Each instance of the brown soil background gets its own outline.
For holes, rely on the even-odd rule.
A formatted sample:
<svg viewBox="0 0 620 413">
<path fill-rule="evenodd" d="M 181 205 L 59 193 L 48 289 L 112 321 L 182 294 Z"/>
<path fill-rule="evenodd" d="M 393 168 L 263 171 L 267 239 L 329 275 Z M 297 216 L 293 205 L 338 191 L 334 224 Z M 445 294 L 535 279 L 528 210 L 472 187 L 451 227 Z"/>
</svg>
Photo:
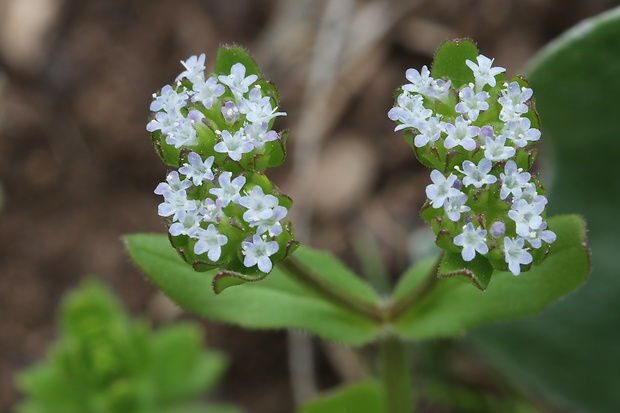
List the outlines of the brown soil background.
<svg viewBox="0 0 620 413">
<path fill-rule="evenodd" d="M 279 87 L 282 108 L 290 116 L 278 121 L 279 128 L 291 128 L 288 163 L 269 174 L 295 201 L 293 220 L 300 234 L 309 244 L 333 251 L 353 266 L 359 266 L 352 251 L 361 239 L 374 240 L 392 277 L 406 266 L 408 233 L 420 225 L 417 212 L 423 200 L 428 175 L 385 115 L 392 104 L 392 92 L 404 82 L 404 69 L 429 64 L 436 46 L 449 37 L 472 37 L 482 52 L 515 75 L 540 47 L 580 20 L 612 7 L 616 3 L 604 0 L 482 0 L 392 1 L 240 0 L 3 0 L 0 4 L 0 186 L 3 198 L 0 213 L 0 411 L 8 411 L 20 396 L 11 379 L 16 372 L 42 358 L 55 336 L 55 315 L 60 298 L 86 275 L 95 275 L 113 288 L 133 315 L 148 317 L 157 325 L 178 318 L 193 318 L 177 310 L 134 268 L 123 250 L 122 234 L 166 231 L 155 210 L 160 199 L 152 192 L 167 170 L 154 153 L 145 127 L 152 93 L 171 81 L 181 69 L 179 60 L 204 52 L 210 65 L 220 44 L 238 43 L 251 50 L 266 76 Z M 255 332 L 205 321 L 208 346 L 224 350 L 231 356 L 231 366 L 213 399 L 237 403 L 250 413 L 276 413 L 293 411 L 285 332 Z M 357 374 L 326 359 L 343 360 L 339 352 L 314 342 L 319 388 L 325 388 Z M 317 52 L 320 42 L 328 46 Z"/>
</svg>

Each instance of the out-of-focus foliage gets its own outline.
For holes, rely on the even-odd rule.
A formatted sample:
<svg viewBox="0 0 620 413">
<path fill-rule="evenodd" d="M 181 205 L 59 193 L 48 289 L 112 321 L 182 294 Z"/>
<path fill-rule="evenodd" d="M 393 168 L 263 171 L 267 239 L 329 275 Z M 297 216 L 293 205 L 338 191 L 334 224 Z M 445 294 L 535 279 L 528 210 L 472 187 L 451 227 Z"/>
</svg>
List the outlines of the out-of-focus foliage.
<svg viewBox="0 0 620 413">
<path fill-rule="evenodd" d="M 63 301 L 60 317 L 60 337 L 50 350 L 48 360 L 26 370 L 19 375 L 18 382 L 27 399 L 16 408 L 16 413 L 210 413 L 233 413 L 239 410 L 227 407 L 210 407 L 194 403 L 197 397 L 212 388 L 222 373 L 226 363 L 224 356 L 214 351 L 203 351 L 202 331 L 196 326 L 189 324 L 170 325 L 154 333 L 146 323 L 130 320 L 110 291 L 98 282 L 88 281 Z"/>
</svg>

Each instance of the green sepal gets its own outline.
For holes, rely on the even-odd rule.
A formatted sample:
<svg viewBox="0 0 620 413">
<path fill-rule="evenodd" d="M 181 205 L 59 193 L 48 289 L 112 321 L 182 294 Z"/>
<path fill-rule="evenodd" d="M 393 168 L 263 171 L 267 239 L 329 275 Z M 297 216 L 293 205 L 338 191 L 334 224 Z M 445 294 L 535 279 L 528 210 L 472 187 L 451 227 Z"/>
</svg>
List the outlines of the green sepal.
<svg viewBox="0 0 620 413">
<path fill-rule="evenodd" d="M 442 258 L 438 273 L 438 278 L 450 278 L 460 276 L 468 278 L 476 287 L 483 291 L 487 288 L 494 270 L 493 266 L 489 262 L 486 258 L 480 255 L 476 255 L 472 261 L 464 261 L 460 253 L 446 251 Z"/>
<path fill-rule="evenodd" d="M 275 167 L 280 165 L 284 162 L 286 155 L 286 144 L 288 137 L 288 130 L 282 130 L 278 135 L 278 139 L 271 141 L 265 143 L 265 153 L 269 155 L 268 162 L 268 167 Z"/>
<path fill-rule="evenodd" d="M 180 148 L 176 148 L 172 145 L 167 144 L 164 137 L 159 130 L 152 132 L 153 144 L 155 151 L 163 162 L 167 165 L 175 168 L 179 168 L 179 159 L 181 150 Z"/>
<path fill-rule="evenodd" d="M 255 61 L 244 48 L 234 45 L 226 45 L 219 48 L 217 54 L 215 65 L 215 72 L 218 74 L 228 75 L 231 71 L 232 66 L 237 63 L 240 63 L 244 65 L 246 69 L 246 76 L 253 74 L 257 75 L 260 80 L 262 75 L 258 66 Z"/>
<path fill-rule="evenodd" d="M 477 47 L 473 41 L 469 39 L 456 39 L 446 41 L 441 45 L 435 54 L 431 72 L 432 77 L 436 79 L 443 78 L 449 78 L 452 82 L 452 87 L 459 89 L 464 85 L 475 82 L 474 76 L 472 70 L 465 64 L 466 60 L 470 60 L 474 62 L 479 54 Z"/>
</svg>

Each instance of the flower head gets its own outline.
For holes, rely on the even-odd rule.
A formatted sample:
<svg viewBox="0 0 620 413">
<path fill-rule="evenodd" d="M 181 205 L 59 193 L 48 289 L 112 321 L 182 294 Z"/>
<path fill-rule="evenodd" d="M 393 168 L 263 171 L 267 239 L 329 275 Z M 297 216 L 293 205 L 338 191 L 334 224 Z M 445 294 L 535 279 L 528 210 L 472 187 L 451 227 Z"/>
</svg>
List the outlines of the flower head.
<svg viewBox="0 0 620 413">
<path fill-rule="evenodd" d="M 454 238 L 454 244 L 463 247 L 461 254 L 464 261 L 469 261 L 473 260 L 477 252 L 483 255 L 488 253 L 488 247 L 485 241 L 487 230 L 476 229 L 470 221 L 463 228 L 463 232 Z"/>
</svg>

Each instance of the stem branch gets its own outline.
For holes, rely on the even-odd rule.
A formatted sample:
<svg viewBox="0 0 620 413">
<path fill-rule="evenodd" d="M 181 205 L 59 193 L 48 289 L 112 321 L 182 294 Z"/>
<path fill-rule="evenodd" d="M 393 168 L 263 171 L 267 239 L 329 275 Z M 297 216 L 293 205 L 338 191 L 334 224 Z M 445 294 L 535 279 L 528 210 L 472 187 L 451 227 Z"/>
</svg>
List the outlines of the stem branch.
<svg viewBox="0 0 620 413">
<path fill-rule="evenodd" d="M 413 413 L 415 410 L 412 386 L 411 369 L 405 345 L 399 338 L 393 335 L 390 335 L 383 338 L 379 341 L 380 373 L 383 386 L 386 405 L 386 413 Z"/>
</svg>

